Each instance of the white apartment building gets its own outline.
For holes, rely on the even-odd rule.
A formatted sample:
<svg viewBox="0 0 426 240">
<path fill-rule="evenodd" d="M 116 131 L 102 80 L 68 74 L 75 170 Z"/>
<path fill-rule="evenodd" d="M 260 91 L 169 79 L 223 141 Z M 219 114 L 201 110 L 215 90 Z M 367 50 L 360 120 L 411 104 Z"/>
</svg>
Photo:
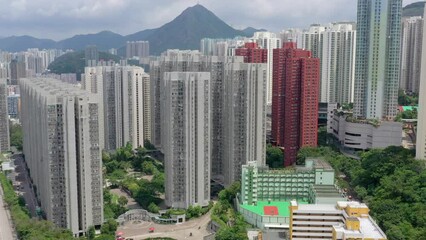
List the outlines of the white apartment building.
<svg viewBox="0 0 426 240">
<path fill-rule="evenodd" d="M 128 41 L 126 44 L 126 58 L 133 58 L 135 57 L 140 59 L 145 57 L 149 57 L 150 51 L 150 46 L 148 41 Z"/>
<path fill-rule="evenodd" d="M 21 79 L 20 84 L 22 103 L 22 126 L 25 133 L 23 142 L 24 148 L 25 160 L 30 170 L 32 180 L 37 189 L 37 194 L 41 204 L 41 208 L 45 213 L 48 220 L 53 222 L 57 226 L 70 229 L 75 236 L 84 235 L 90 226 L 100 226 L 103 222 L 103 207 L 102 170 L 99 127 L 99 101 L 97 96 L 74 86 L 54 79 L 40 78 Z"/>
<path fill-rule="evenodd" d="M 96 67 L 86 67 L 84 75 L 82 79 L 82 88 L 98 95 L 100 100 L 100 105 L 103 110 L 100 115 L 103 120 L 101 124 L 102 134 L 104 141 L 102 145 L 106 150 L 114 150 L 127 144 L 131 143 L 134 148 L 144 145 L 144 140 L 151 140 L 151 118 L 150 109 L 151 105 L 150 100 L 150 82 L 149 75 L 145 73 L 143 68 L 132 66 L 100 66 Z"/>
<path fill-rule="evenodd" d="M 8 107 L 8 100 L 7 102 L 8 96 L 8 88 L 6 79 L 1 79 L 0 77 L 0 152 L 8 151 L 10 148 L 9 128 Z"/>
<path fill-rule="evenodd" d="M 185 51 L 175 50 L 167 50 L 156 60 L 150 62 L 151 96 L 151 123 L 152 121 L 151 130 L 151 134 L 152 142 L 157 148 L 162 149 L 161 136 L 162 121 L 161 118 L 161 104 L 160 97 L 161 89 L 161 83 L 164 78 L 165 72 L 199 72 L 201 63 L 200 64 L 201 53 L 198 51 L 193 51 L 189 50 Z"/>
<path fill-rule="evenodd" d="M 261 166 L 265 165 L 266 157 L 266 121 L 267 75 L 267 64 L 235 63 L 227 63 L 225 67 L 223 84 L 224 88 L 223 105 L 222 109 L 223 115 L 223 147 L 224 179 L 225 185 L 229 185 L 241 179 L 242 165 L 246 165 L 249 162 L 256 162 Z"/>
<path fill-rule="evenodd" d="M 312 24 L 309 29 L 302 33 L 302 41 L 301 48 L 312 51 L 312 56 L 321 59 L 320 102 L 330 103 L 350 103 L 354 101 L 355 52 L 356 48 L 356 30 L 355 23 L 345 22 L 329 24 L 325 26 L 317 24 Z"/>
<path fill-rule="evenodd" d="M 166 183 L 165 187 L 166 205 L 175 208 L 187 208 L 192 205 L 207 206 L 210 200 L 211 139 L 212 121 L 211 116 L 210 73 L 204 72 L 168 72 L 164 74 L 164 81 L 162 81 L 161 101 L 162 125 L 161 131 L 163 146 L 163 151 L 165 158 L 165 171 Z"/>
<path fill-rule="evenodd" d="M 419 91 L 420 80 L 421 62 L 422 51 L 423 29 L 424 19 L 420 16 L 415 17 L 405 18 L 402 21 L 402 31 L 401 54 L 401 61 L 400 84 L 400 88 L 408 92 L 413 92 L 418 93 Z"/>
<path fill-rule="evenodd" d="M 281 38 L 276 35 L 275 33 L 267 32 L 255 32 L 255 33 L 252 40 L 258 44 L 261 48 L 266 49 L 267 49 L 267 64 L 266 68 L 267 72 L 266 71 L 267 77 L 267 88 L 266 97 L 267 103 L 268 105 L 272 105 L 272 97 L 273 91 L 272 93 L 273 79 L 273 49 L 281 48 L 282 46 Z"/>
<path fill-rule="evenodd" d="M 322 55 L 320 56 L 321 64 L 320 102 L 335 103 L 352 103 L 354 99 L 355 54 L 356 42 L 356 36 L 355 23 L 332 23 L 325 31 L 321 33 L 322 45 Z"/>
<path fill-rule="evenodd" d="M 358 6 L 356 52 L 354 104 L 354 116 L 358 118 L 393 120 L 397 113 L 400 71 L 401 27 L 402 0 L 358 0 Z"/>
<path fill-rule="evenodd" d="M 326 27 L 319 24 L 312 24 L 308 30 L 303 32 L 302 37 L 302 48 L 308 50 L 312 51 L 312 57 L 317 58 L 321 58 L 323 49 L 322 47 L 323 37 L 322 33 L 326 30 Z"/>
<path fill-rule="evenodd" d="M 426 47 L 423 47 L 422 52 L 422 60 L 421 58 L 422 63 L 420 81 L 419 101 L 417 130 L 416 151 L 416 159 L 426 160 Z M 423 46 L 426 46 L 426 24 L 424 24 L 423 29 Z M 426 7 L 424 15 L 426 17 Z"/>
</svg>

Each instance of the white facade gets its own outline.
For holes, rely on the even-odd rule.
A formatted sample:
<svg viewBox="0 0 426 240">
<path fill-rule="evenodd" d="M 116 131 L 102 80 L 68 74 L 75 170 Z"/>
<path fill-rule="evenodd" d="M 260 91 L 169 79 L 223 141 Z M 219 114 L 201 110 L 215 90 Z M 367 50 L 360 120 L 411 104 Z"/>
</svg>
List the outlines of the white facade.
<svg viewBox="0 0 426 240">
<path fill-rule="evenodd" d="M 356 150 L 366 150 L 376 148 L 385 148 L 391 146 L 401 146 L 402 140 L 402 123 L 398 122 L 392 122 L 386 121 L 373 123 L 367 120 L 356 120 L 339 113 L 334 115 L 332 127 L 332 132 L 339 141 L 343 147 Z"/>
<path fill-rule="evenodd" d="M 400 84 L 400 88 L 408 92 L 419 92 L 420 79 L 421 61 L 422 51 L 423 29 L 423 18 L 419 16 L 415 17 L 405 18 L 402 21 L 402 32 L 401 55 L 401 63 Z"/>
<path fill-rule="evenodd" d="M 321 67 L 320 98 L 320 102 L 329 103 L 349 103 L 353 102 L 354 92 L 354 87 L 356 35 L 355 23 L 345 22 L 340 23 L 332 23 L 325 26 L 317 24 L 312 24 L 309 29 L 302 33 L 301 48 L 312 51 L 312 57 L 319 58 L 321 62 Z"/>
<path fill-rule="evenodd" d="M 312 24 L 308 30 L 303 32 L 302 39 L 302 48 L 308 50 L 312 51 L 312 57 L 317 58 L 321 58 L 322 54 L 322 44 L 323 40 L 322 39 L 323 35 L 322 34 L 326 29 L 326 27 L 318 24 Z"/>
<path fill-rule="evenodd" d="M 333 129 L 334 113 L 338 108 L 338 104 L 336 103 L 328 103 L 327 108 L 327 133 L 333 133 Z"/>
<path fill-rule="evenodd" d="M 282 44 L 286 43 L 287 42 L 296 42 L 297 44 L 297 48 L 299 49 L 303 48 L 303 32 L 301 29 L 295 28 L 289 28 L 291 29 L 284 30 L 280 32 L 280 36 Z"/>
<path fill-rule="evenodd" d="M 161 128 L 162 128 L 161 111 L 161 103 L 160 99 L 162 82 L 165 72 L 172 72 L 176 71 L 181 72 L 199 72 L 201 63 L 200 64 L 201 53 L 198 51 L 193 51 L 167 50 L 156 60 L 150 62 L 151 96 L 151 130 L 151 134 L 152 142 L 158 149 L 162 149 Z"/>
<path fill-rule="evenodd" d="M 290 239 L 295 240 L 320 239 L 361 239 L 382 240 L 387 239 L 387 237 L 370 215 L 368 206 L 362 203 L 356 202 L 338 201 L 337 204 L 299 204 L 295 201 L 291 201 L 290 212 L 291 212 L 290 231 Z"/>
<path fill-rule="evenodd" d="M 416 158 L 419 159 L 426 160 L 426 47 L 423 47 L 422 52 L 422 62 L 420 82 L 418 117 L 417 129 L 416 152 Z M 426 46 L 426 24 L 424 24 L 423 29 L 423 46 Z M 424 15 L 426 17 L 426 7 Z"/>
<path fill-rule="evenodd" d="M 8 151 L 10 148 L 9 128 L 8 109 L 8 95 L 7 90 L 8 88 L 6 79 L 1 79 L 0 77 L 0 152 Z"/>
<path fill-rule="evenodd" d="M 41 79 L 21 79 L 20 83 L 22 102 L 22 122 L 24 134 L 24 149 L 25 159 L 31 173 L 31 177 L 36 187 L 42 209 L 46 214 L 48 220 L 61 227 L 70 229 L 75 236 L 84 235 L 90 226 L 100 226 L 103 222 L 102 170 L 99 127 L 99 102 L 97 96 L 73 86 L 54 79 L 39 78 Z"/>
<path fill-rule="evenodd" d="M 126 58 L 136 58 L 134 57 L 141 59 L 139 58 L 149 57 L 150 51 L 150 46 L 148 41 L 128 41 L 126 44 Z"/>
<path fill-rule="evenodd" d="M 162 84 L 161 100 L 162 122 L 161 134 L 164 145 L 163 151 L 165 158 L 165 171 L 166 183 L 165 187 L 166 205 L 175 208 L 187 208 L 193 205 L 208 206 L 210 199 L 211 139 L 212 120 L 211 115 L 210 74 L 205 72 L 166 72 Z"/>
<path fill-rule="evenodd" d="M 272 105 L 272 100 L 273 72 L 273 49 L 277 49 L 282 47 L 282 45 L 281 38 L 277 37 L 275 33 L 267 32 L 256 32 L 254 35 L 253 39 L 261 48 L 266 49 L 268 54 L 267 59 L 267 97 L 266 95 L 267 103 L 268 105 Z"/>
<path fill-rule="evenodd" d="M 356 36 L 355 24 L 347 23 L 335 23 L 330 25 L 325 31 L 321 33 L 322 44 L 321 56 L 319 56 L 321 63 L 321 69 L 320 102 L 335 103 L 353 103 L 354 80 Z"/>
<path fill-rule="evenodd" d="M 356 62 L 355 71 L 354 116 L 358 118 L 393 120 L 397 113 L 400 70 L 401 26 L 402 0 L 358 0 L 357 32 Z"/>
<path fill-rule="evenodd" d="M 224 79 L 223 122 L 223 128 L 224 154 L 223 158 L 224 166 L 224 177 L 225 185 L 229 185 L 241 179 L 242 166 L 250 162 L 256 162 L 261 166 L 265 165 L 266 157 L 266 114 L 267 80 L 267 64 L 230 63 L 225 66 Z"/>
<path fill-rule="evenodd" d="M 149 93 L 150 89 L 149 75 L 145 73 L 143 68 L 131 66 L 100 66 L 98 67 L 86 67 L 84 76 L 82 80 L 82 88 L 98 95 L 101 100 L 100 105 L 103 110 L 101 114 L 103 121 L 101 125 L 102 132 L 101 134 L 104 138 L 103 147 L 108 150 L 113 150 L 126 145 L 129 141 L 134 148 L 144 145 L 144 140 L 151 140 L 151 119 L 150 108 L 151 106 Z"/>
</svg>

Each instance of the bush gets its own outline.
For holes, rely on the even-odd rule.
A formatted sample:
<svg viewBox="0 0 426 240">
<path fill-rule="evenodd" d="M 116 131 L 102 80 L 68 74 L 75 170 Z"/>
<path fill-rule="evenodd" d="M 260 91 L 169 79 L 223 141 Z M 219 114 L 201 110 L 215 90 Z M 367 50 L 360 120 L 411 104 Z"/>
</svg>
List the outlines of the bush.
<svg viewBox="0 0 426 240">
<path fill-rule="evenodd" d="M 152 213 L 159 213 L 160 208 L 153 202 L 152 201 L 149 205 L 147 210 Z"/>
</svg>

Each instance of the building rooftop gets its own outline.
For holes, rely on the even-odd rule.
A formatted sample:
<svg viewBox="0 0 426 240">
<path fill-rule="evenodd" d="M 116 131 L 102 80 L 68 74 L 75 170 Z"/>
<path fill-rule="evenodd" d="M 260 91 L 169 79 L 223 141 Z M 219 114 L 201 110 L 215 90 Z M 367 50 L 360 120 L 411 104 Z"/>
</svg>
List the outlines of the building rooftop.
<svg viewBox="0 0 426 240">
<path fill-rule="evenodd" d="M 20 80 L 31 87 L 36 91 L 46 96 L 60 97 L 69 96 L 82 96 L 80 97 L 89 96 L 96 97 L 94 94 L 90 93 L 85 90 L 83 90 L 76 86 L 72 84 L 66 83 L 61 81 L 53 78 L 24 78 Z"/>
<path fill-rule="evenodd" d="M 342 195 L 337 188 L 333 185 L 312 185 L 312 189 L 315 193 L 317 198 L 318 197 L 342 197 Z"/>
<path fill-rule="evenodd" d="M 375 238 L 379 239 L 382 238 L 386 238 L 386 236 L 383 232 L 378 226 L 374 220 L 369 216 L 368 218 L 359 218 L 360 222 L 360 227 L 361 227 L 360 231 L 364 234 L 364 237 L 369 238 Z"/>
<path fill-rule="evenodd" d="M 335 205 L 329 204 L 308 204 L 304 205 L 298 205 L 298 210 L 296 211 L 308 211 L 313 213 L 316 212 L 327 212 L 334 211 L 341 212 L 341 210 L 337 209 Z"/>
<path fill-rule="evenodd" d="M 385 234 L 379 227 L 375 221 L 369 216 L 367 217 L 359 217 L 354 219 L 357 219 L 360 223 L 360 229 L 358 230 L 352 230 L 346 229 L 344 225 L 333 226 L 338 235 L 342 234 L 343 235 L 347 238 L 351 238 L 353 237 L 367 239 L 387 239 L 386 235 Z"/>
</svg>

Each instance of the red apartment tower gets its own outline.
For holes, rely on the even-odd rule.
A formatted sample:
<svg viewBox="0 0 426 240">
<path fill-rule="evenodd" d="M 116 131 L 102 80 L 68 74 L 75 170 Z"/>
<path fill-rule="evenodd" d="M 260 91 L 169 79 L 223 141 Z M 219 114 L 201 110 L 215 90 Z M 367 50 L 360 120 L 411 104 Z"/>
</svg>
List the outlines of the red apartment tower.
<svg viewBox="0 0 426 240">
<path fill-rule="evenodd" d="M 298 150 L 302 147 L 307 146 L 317 146 L 317 132 L 319 91 L 320 73 L 320 60 L 317 58 L 312 58 L 310 50 L 296 49 L 296 43 L 289 42 L 284 44 L 283 48 L 273 50 L 273 88 L 272 111 L 272 137 L 277 146 L 284 148 L 284 166 L 289 166 L 295 163 Z"/>
<path fill-rule="evenodd" d="M 247 63 L 266 63 L 267 61 L 267 49 L 262 49 L 258 47 L 257 43 L 245 43 L 244 47 L 243 48 L 239 48 L 235 50 L 235 55 L 238 56 L 243 56 L 244 58 L 244 62 Z"/>
</svg>

